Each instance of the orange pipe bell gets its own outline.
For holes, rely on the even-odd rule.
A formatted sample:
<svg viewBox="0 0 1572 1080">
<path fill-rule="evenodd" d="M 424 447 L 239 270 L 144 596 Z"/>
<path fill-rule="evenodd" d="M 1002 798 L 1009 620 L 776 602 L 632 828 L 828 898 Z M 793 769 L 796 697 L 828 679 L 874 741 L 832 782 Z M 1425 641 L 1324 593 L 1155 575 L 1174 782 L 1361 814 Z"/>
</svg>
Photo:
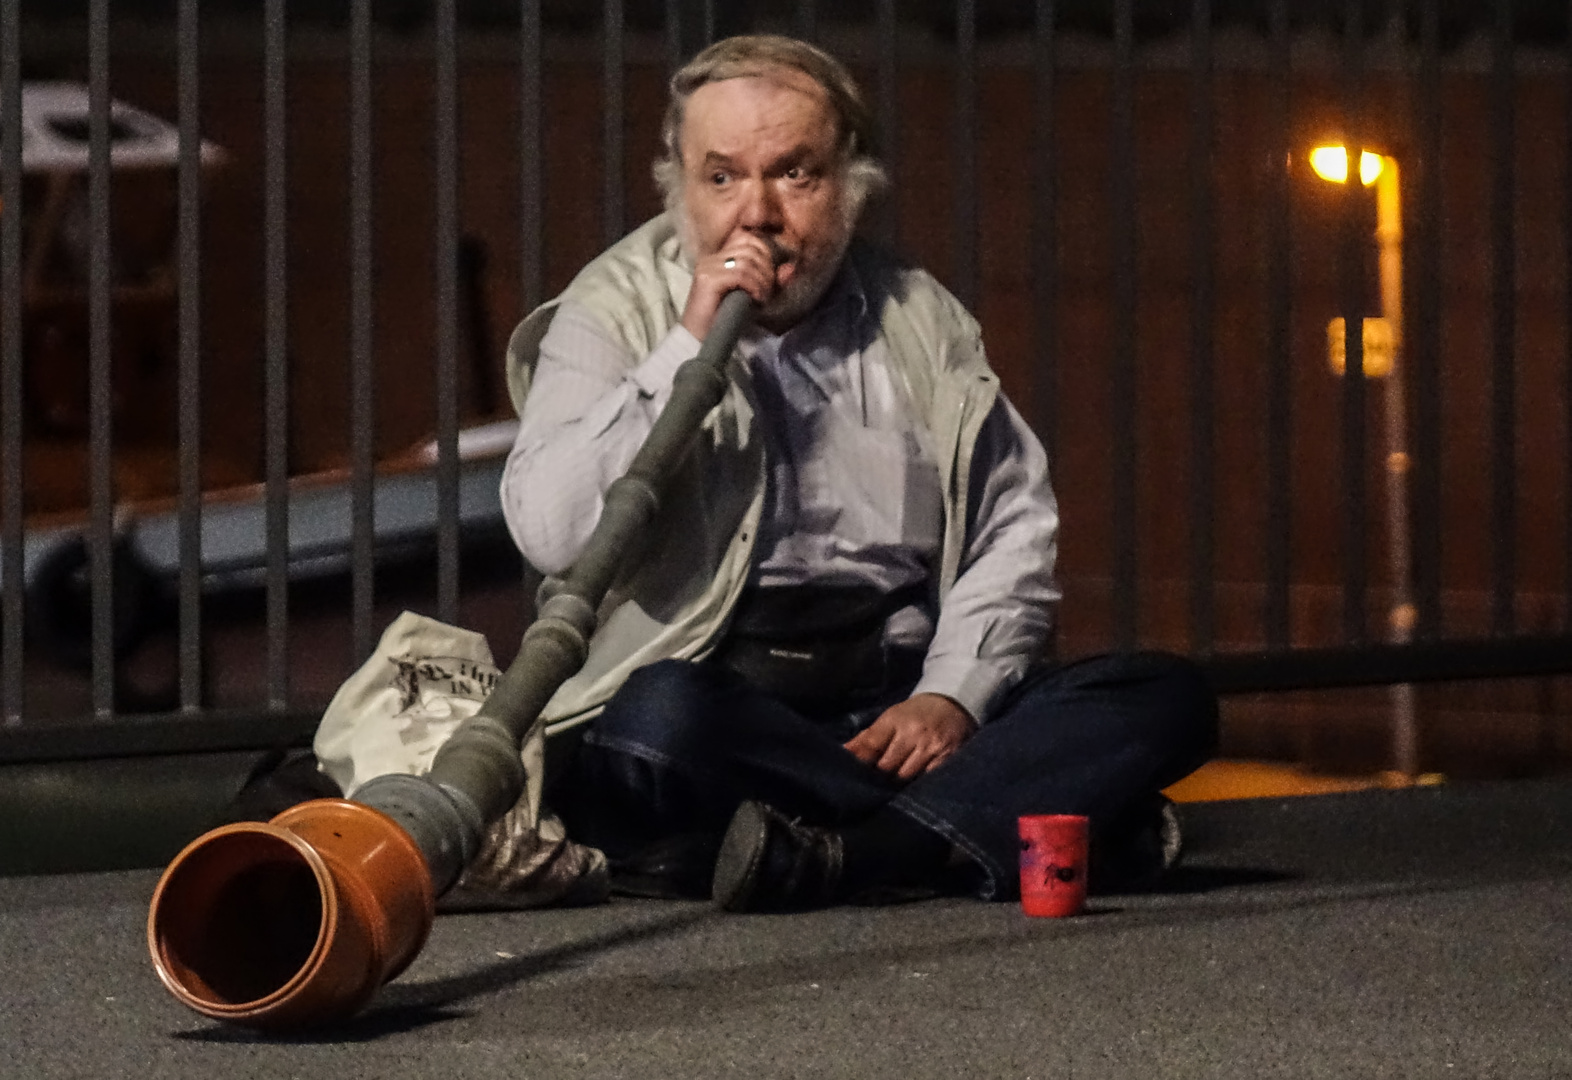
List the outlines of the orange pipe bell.
<svg viewBox="0 0 1572 1080">
<path fill-rule="evenodd" d="M 148 943 L 159 978 L 177 999 L 207 1017 L 262 1029 L 298 1028 L 328 1024 L 351 1017 L 380 986 L 400 973 L 418 953 L 431 930 L 435 907 L 434 889 L 425 859 L 407 832 L 381 811 L 346 799 L 322 799 L 294 806 L 266 823 L 237 823 L 213 830 L 188 845 L 167 868 L 155 891 L 148 918 Z"/>
</svg>

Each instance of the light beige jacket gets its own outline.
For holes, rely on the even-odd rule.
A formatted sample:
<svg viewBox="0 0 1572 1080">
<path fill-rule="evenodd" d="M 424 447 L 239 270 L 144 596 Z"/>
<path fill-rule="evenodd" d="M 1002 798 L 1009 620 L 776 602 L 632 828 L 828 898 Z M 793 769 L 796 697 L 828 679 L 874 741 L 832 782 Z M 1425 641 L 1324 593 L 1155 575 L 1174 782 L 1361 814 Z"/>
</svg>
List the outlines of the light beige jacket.
<svg viewBox="0 0 1572 1080">
<path fill-rule="evenodd" d="M 729 391 L 707 420 L 664 496 L 647 549 L 606 595 L 585 667 L 561 687 L 544 712 L 550 735 L 594 717 L 634 669 L 667 658 L 700 658 L 715 646 L 749 574 L 764 498 L 766 471 L 762 436 L 754 421 L 756 408 L 745 366 L 736 362 Z M 987 364 L 977 321 L 929 273 L 905 266 L 860 240 L 852 243 L 846 259 L 860 281 L 914 414 L 930 431 L 944 497 L 944 525 L 939 574 L 931 586 L 940 602 L 957 577 L 967 536 L 966 508 L 974 444 L 998 392 L 998 379 Z M 521 413 L 542 342 L 559 303 L 571 298 L 601 318 L 607 330 L 627 347 L 630 368 L 651 352 L 678 322 L 693 279 L 669 217 L 663 214 L 638 228 L 587 266 L 560 296 L 531 313 L 512 334 L 507 355 L 508 385 L 515 409 Z"/>
</svg>

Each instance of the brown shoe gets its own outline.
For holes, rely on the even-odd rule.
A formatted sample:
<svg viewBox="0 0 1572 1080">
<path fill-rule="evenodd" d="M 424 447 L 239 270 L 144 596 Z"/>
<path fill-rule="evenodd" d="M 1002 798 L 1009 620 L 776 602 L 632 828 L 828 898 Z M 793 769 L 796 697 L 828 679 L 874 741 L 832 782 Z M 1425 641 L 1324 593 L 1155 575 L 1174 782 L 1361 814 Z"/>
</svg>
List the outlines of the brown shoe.
<svg viewBox="0 0 1572 1080">
<path fill-rule="evenodd" d="M 723 838 L 715 867 L 710 898 L 718 907 L 732 912 L 777 912 L 810 910 L 839 903 L 844 849 L 841 835 L 834 830 L 803 824 L 758 801 L 746 801 L 739 806 Z"/>
</svg>

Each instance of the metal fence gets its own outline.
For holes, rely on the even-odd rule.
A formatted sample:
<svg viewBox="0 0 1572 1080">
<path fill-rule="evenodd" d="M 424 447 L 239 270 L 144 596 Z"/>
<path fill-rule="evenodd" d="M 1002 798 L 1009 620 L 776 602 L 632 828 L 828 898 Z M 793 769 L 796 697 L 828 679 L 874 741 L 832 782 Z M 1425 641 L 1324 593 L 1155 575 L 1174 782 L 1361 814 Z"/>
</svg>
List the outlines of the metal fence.
<svg viewBox="0 0 1572 1080">
<path fill-rule="evenodd" d="M 514 189 L 510 321 L 564 283 L 552 268 L 547 193 L 554 152 L 552 64 L 598 69 L 599 119 L 593 138 L 602 243 L 632 225 L 647 112 L 629 74 L 672 67 L 715 36 L 761 27 L 821 40 L 857 66 L 877 107 L 898 191 L 919 191 L 877 209 L 870 230 L 899 247 L 933 254 L 944 281 L 1012 345 L 995 358 L 1054 459 L 1069 531 L 1095 517 L 1097 543 L 1064 549 L 1070 600 L 1096 612 L 1081 640 L 1101 647 L 1170 646 L 1204 658 L 1225 692 L 1563 672 L 1572 666 L 1572 343 L 1564 313 L 1572 310 L 1572 73 L 1563 11 L 1528 5 L 1371 4 L 1062 2 L 639 3 L 400 4 L 351 0 L 322 14 L 276 0 L 251 5 L 137 4 L 146 33 L 166 33 L 175 92 L 176 495 L 162 513 L 179 684 L 172 713 L 131 719 L 117 695 L 117 605 L 128 604 L 127 518 L 115 482 L 113 156 L 120 122 L 112 96 L 112 4 L 90 0 L 60 23 L 18 0 L 0 0 L 0 708 L 13 749 L 34 733 L 23 668 L 43 613 L 24 601 L 41 542 L 81 534 L 85 657 L 95 735 L 84 753 L 182 745 L 262 745 L 318 704 L 291 693 L 291 578 L 313 559 L 345 577 L 351 656 L 365 656 L 376 636 L 381 538 L 398 510 L 378 462 L 380 232 L 410 208 L 386 202 L 389 160 L 377 142 L 378 66 L 392 49 L 427 70 L 433 121 L 428 157 L 399 165 L 429 171 L 431 330 L 432 457 L 408 495 L 424 508 L 401 537 L 429 541 L 435 616 L 460 621 L 466 525 L 486 519 L 485 471 L 461 453 L 467 303 L 463 78 L 473 56 L 512 66 Z M 260 244 L 261 482 L 245 523 L 263 553 L 246 580 L 261 593 L 265 679 L 257 702 L 236 716 L 211 702 L 203 599 L 225 575 L 202 458 L 222 435 L 203 423 L 215 369 L 202 363 L 214 268 L 203 244 L 205 36 L 217 18 L 248 43 L 261 70 Z M 31 215 L 22 116 L 29 41 L 77 36 L 86 87 L 84 346 L 88 496 L 75 524 L 29 515 L 24 495 L 29 415 Z M 308 496 L 291 472 L 293 174 L 291 67 L 303 25 L 348 85 L 345 271 L 348 454 L 332 512 L 344 529 L 320 550 L 304 545 Z M 1355 182 L 1310 197 L 1302 190 L 1308 113 L 1339 134 L 1349 163 L 1371 148 L 1405 187 L 1394 225 Z M 1306 507 L 1301 447 L 1309 440 L 1334 447 L 1329 516 Z M 1323 313 L 1343 319 L 1343 378 L 1322 371 Z M 1478 533 L 1483 544 L 1453 582 L 1450 536 Z M 1332 391 L 1330 414 L 1306 399 L 1306 352 Z M 1468 131 L 1488 132 L 1469 171 L 1448 172 Z M 1000 235 L 1025 265 L 1015 278 L 989 261 Z M 1255 411 L 1241 419 L 1220 387 L 1246 380 Z M 1486 621 L 1448 607 L 1458 590 L 1486 598 Z M 1222 122 L 1255 149 L 1238 168 L 1223 144 Z M 1366 349 L 1395 352 L 1394 376 L 1358 378 L 1378 358 Z M 1324 531 L 1315 574 L 1305 574 L 1305 528 Z M 1154 181 L 1157 145 L 1182 147 L 1181 158 Z M 1524 382 L 1525 318 L 1533 318 L 1533 382 Z M 1377 252 L 1395 242 L 1397 282 Z M 1308 607 L 1334 605 L 1329 631 Z M 1398 331 L 1390 347 L 1366 322 Z M 1335 295 L 1326 313 L 1306 296 Z"/>
</svg>

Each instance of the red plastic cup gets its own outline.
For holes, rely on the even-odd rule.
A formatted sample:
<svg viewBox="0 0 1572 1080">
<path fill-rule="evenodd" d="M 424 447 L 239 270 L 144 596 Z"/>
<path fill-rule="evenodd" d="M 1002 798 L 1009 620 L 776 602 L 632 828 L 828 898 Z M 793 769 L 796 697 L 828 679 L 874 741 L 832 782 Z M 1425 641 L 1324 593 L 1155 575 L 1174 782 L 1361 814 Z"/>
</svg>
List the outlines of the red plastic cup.
<svg viewBox="0 0 1572 1080">
<path fill-rule="evenodd" d="M 1088 817 L 1076 815 L 1026 815 L 1019 817 L 1021 906 L 1025 915 L 1041 917 L 1066 917 L 1078 914 L 1085 908 L 1089 835 Z"/>
</svg>

